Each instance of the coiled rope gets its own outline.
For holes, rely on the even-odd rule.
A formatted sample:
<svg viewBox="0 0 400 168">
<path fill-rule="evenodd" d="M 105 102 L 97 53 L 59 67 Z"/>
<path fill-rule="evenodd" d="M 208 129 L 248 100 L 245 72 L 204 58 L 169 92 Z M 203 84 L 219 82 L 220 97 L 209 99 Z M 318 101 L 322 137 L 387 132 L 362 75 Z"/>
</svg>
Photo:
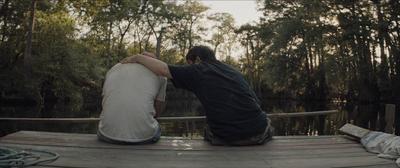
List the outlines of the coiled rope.
<svg viewBox="0 0 400 168">
<path fill-rule="evenodd" d="M 59 158 L 59 154 L 51 152 L 46 151 L 29 149 L 23 150 L 18 150 L 18 151 L 14 149 L 4 147 L 0 147 L 0 168 L 9 168 L 16 167 L 20 168 L 42 164 L 53 162 Z"/>
</svg>

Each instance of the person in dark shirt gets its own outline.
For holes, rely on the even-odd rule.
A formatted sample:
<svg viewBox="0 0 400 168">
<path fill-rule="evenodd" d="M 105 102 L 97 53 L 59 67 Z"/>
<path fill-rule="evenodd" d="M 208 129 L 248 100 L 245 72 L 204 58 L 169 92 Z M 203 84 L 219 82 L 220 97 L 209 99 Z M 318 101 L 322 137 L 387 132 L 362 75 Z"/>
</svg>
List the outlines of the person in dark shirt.
<svg viewBox="0 0 400 168">
<path fill-rule="evenodd" d="M 272 137 L 271 130 L 270 121 L 267 117 L 266 113 L 262 111 L 259 100 L 248 84 L 245 80 L 242 74 L 230 66 L 217 60 L 214 53 L 209 47 L 203 46 L 195 46 L 189 50 L 186 56 L 188 65 L 179 66 L 175 65 L 168 65 L 161 61 L 145 56 L 148 52 L 138 56 L 128 57 L 121 61 L 123 63 L 138 63 L 143 65 L 158 75 L 167 77 L 171 80 L 175 87 L 185 89 L 194 93 L 200 101 L 204 107 L 207 120 L 207 127 L 205 133 L 205 139 L 214 145 L 248 145 L 263 144 Z"/>
</svg>

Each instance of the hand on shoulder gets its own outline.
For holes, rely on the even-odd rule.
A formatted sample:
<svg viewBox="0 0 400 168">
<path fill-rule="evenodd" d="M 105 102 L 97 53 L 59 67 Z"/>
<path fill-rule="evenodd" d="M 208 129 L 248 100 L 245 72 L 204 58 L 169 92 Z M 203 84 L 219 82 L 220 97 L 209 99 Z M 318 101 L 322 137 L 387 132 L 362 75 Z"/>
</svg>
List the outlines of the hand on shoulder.
<svg viewBox="0 0 400 168">
<path fill-rule="evenodd" d="M 120 61 L 120 63 L 124 64 L 129 63 L 137 63 L 138 57 L 144 56 L 145 57 L 150 57 L 156 59 L 157 59 L 154 53 L 148 52 L 144 51 L 146 52 L 141 53 L 143 54 L 138 54 L 133 56 L 127 57 Z"/>
<path fill-rule="evenodd" d="M 124 64 L 129 63 L 137 63 L 137 56 L 139 55 L 135 55 L 133 56 L 127 57 L 121 60 L 120 63 Z"/>
</svg>

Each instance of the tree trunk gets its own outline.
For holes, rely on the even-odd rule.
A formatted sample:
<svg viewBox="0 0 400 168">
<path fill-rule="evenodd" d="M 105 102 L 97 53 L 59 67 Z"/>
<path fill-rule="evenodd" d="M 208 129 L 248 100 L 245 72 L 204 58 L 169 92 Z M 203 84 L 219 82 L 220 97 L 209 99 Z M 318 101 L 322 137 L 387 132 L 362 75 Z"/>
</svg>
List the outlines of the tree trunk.
<svg viewBox="0 0 400 168">
<path fill-rule="evenodd" d="M 392 91 L 391 90 L 389 74 L 389 62 L 387 57 L 385 53 L 385 39 L 386 35 L 385 35 L 388 29 L 384 22 L 382 11 L 381 1 L 377 0 L 374 1 L 374 2 L 377 8 L 378 23 L 377 27 L 379 44 L 380 50 L 380 54 L 381 62 L 378 69 L 378 76 L 380 83 L 378 83 L 380 91 L 381 91 L 381 96 L 380 101 L 384 104 L 390 103 L 391 95 Z M 385 117 L 384 109 L 380 107 L 379 114 L 379 123 L 380 127 L 379 130 L 382 131 L 384 130 L 386 124 Z M 387 42 L 386 44 L 386 49 L 387 47 Z"/>
<path fill-rule="evenodd" d="M 9 11 L 8 13 L 9 0 L 5 0 L 5 1 L 0 11 L 0 16 L 3 16 L 3 26 L 2 31 L 3 29 L 2 35 L 1 42 L 4 42 L 5 40 L 5 38 L 7 33 L 8 19 L 8 15 Z"/>
<path fill-rule="evenodd" d="M 108 63 L 107 61 L 108 66 L 111 66 L 112 60 L 112 56 L 111 52 L 112 46 L 112 31 L 113 21 L 110 21 L 108 26 L 110 27 L 108 27 L 107 38 L 108 42 L 107 47 L 107 51 Z"/>
<path fill-rule="evenodd" d="M 125 36 L 129 30 L 131 26 L 131 25 L 133 22 L 133 20 L 129 20 L 128 18 L 128 24 L 124 30 L 122 32 L 122 30 L 119 26 L 120 36 L 119 42 L 118 45 L 118 49 L 120 53 L 124 47 L 123 43 Z"/>
<path fill-rule="evenodd" d="M 161 28 L 159 36 L 157 37 L 156 50 L 156 57 L 159 58 L 160 58 L 161 50 L 162 42 L 163 34 L 165 30 L 164 26 L 163 28 Z"/>
<path fill-rule="evenodd" d="M 24 66 L 27 72 L 27 73 L 31 72 L 32 66 L 32 36 L 34 28 L 35 11 L 36 5 L 36 0 L 32 0 L 31 3 L 30 16 L 28 28 L 28 32 L 26 38 L 26 45 L 24 57 Z"/>
</svg>

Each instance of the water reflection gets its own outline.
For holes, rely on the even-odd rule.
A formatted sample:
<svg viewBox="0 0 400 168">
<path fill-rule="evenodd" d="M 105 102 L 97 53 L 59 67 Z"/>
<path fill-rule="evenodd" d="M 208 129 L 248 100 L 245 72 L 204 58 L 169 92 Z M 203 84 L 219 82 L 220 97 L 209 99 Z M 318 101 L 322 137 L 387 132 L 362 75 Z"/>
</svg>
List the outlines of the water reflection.
<svg viewBox="0 0 400 168">
<path fill-rule="evenodd" d="M 324 134 L 337 134 L 338 127 L 347 121 L 347 113 L 341 108 L 340 104 L 332 104 L 329 105 L 329 109 L 338 109 L 341 113 L 322 118 L 323 117 L 307 117 L 285 118 L 272 118 L 272 124 L 275 129 L 275 135 L 305 135 L 312 136 Z M 79 118 L 98 117 L 100 113 L 100 109 L 94 105 L 90 108 L 89 104 L 82 108 L 76 105 L 58 103 L 50 107 L 8 106 L 0 106 L 0 117 L 58 117 L 63 118 L 74 117 Z M 97 123 L 45 123 L 33 122 L 29 123 L 15 122 L 4 122 L 0 124 L 0 135 L 21 130 L 44 131 L 78 133 L 97 133 Z M 205 125 L 205 121 L 163 121 L 160 123 L 162 130 L 162 136 L 171 136 L 191 138 L 202 138 Z M 301 102 L 286 100 L 263 100 L 263 108 L 268 113 L 298 112 L 307 110 Z M 162 116 L 185 116 L 203 115 L 201 105 L 193 100 L 187 104 L 181 102 L 178 106 L 176 101 L 169 104 Z"/>
</svg>

